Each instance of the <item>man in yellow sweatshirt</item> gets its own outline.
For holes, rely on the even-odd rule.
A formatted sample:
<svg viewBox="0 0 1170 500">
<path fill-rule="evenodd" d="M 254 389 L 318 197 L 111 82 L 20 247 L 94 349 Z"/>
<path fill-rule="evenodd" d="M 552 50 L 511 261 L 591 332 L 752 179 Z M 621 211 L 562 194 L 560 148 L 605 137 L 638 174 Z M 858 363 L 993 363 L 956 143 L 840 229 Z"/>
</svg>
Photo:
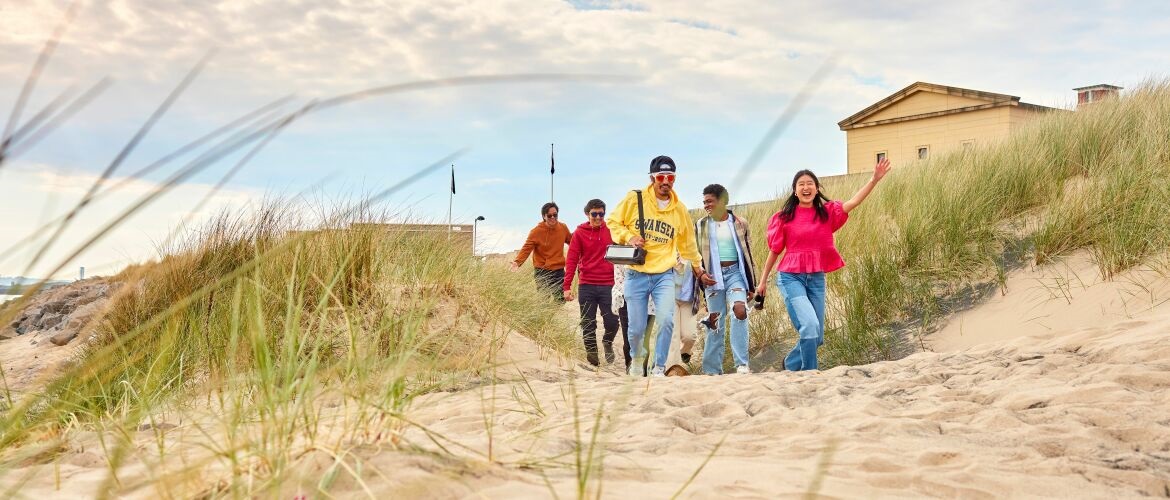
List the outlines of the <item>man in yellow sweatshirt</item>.
<svg viewBox="0 0 1170 500">
<path fill-rule="evenodd" d="M 695 274 L 706 286 L 715 283 L 714 278 L 703 270 L 695 239 L 693 222 L 686 208 L 672 188 L 677 175 L 675 163 L 669 156 L 659 156 L 651 160 L 649 172 L 651 183 L 642 194 L 644 225 L 639 227 L 638 195 L 633 190 L 617 205 L 605 221 L 615 242 L 642 247 L 647 253 L 644 264 L 628 266 L 624 291 L 629 320 L 628 345 L 633 362 L 630 367 L 641 367 L 645 355 L 642 351 L 642 340 L 646 329 L 648 302 L 652 300 L 659 320 L 652 376 L 663 376 L 673 333 L 675 304 L 674 268 L 677 255 L 692 263 Z M 642 371 L 630 369 L 632 375 L 641 376 Z"/>
</svg>

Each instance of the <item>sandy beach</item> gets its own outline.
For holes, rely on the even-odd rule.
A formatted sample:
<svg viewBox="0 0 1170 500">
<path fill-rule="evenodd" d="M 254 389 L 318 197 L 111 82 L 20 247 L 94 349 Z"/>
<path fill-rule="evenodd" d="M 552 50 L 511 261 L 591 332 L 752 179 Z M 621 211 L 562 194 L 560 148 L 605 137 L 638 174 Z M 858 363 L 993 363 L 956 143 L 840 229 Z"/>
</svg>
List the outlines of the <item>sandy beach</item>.
<svg viewBox="0 0 1170 500">
<path fill-rule="evenodd" d="M 915 355 L 902 360 L 857 367 L 840 367 L 818 373 L 785 373 L 636 380 L 586 374 L 569 381 L 529 381 L 541 410 L 513 395 L 514 384 L 495 388 L 497 416 L 491 436 L 498 464 L 489 466 L 469 454 L 483 469 L 455 480 L 442 480 L 445 474 L 418 474 L 384 490 L 453 497 L 480 496 L 495 498 L 574 496 L 576 491 L 575 450 L 579 439 L 589 445 L 598 408 L 604 410 L 597 439 L 604 466 L 587 488 L 608 497 L 670 498 L 698 471 L 683 497 L 788 498 L 814 492 L 827 497 L 1110 497 L 1166 494 L 1170 484 L 1170 392 L 1170 344 L 1164 341 L 1170 315 L 1015 340 L 999 346 Z M 431 431 L 483 452 L 489 443 L 482 414 L 485 392 L 431 396 L 419 405 L 417 421 Z M 561 467 L 532 470 L 524 462 L 558 461 Z M 410 439 L 427 449 L 422 432 L 413 432 Z"/>
</svg>

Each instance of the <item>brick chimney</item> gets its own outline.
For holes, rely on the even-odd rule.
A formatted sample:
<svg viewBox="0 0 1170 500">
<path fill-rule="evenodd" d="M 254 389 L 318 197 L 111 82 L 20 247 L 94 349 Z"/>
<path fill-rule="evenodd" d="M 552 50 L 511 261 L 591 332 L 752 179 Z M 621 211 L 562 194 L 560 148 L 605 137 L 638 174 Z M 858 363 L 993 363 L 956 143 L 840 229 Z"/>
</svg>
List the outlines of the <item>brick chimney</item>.
<svg viewBox="0 0 1170 500">
<path fill-rule="evenodd" d="M 1089 104 L 1103 100 L 1117 98 L 1122 87 L 1105 84 L 1096 85 L 1072 89 L 1078 93 L 1077 108 Z"/>
</svg>

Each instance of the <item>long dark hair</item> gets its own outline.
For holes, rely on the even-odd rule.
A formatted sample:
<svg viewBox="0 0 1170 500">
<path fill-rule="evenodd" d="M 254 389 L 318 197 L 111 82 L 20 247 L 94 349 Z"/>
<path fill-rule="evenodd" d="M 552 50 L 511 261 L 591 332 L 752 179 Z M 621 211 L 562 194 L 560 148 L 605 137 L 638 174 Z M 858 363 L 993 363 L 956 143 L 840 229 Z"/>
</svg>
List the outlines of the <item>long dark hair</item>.
<svg viewBox="0 0 1170 500">
<path fill-rule="evenodd" d="M 805 169 L 797 172 L 792 181 L 792 191 L 780 212 L 779 212 L 781 220 L 785 222 L 791 222 L 794 218 L 796 209 L 799 204 L 799 200 L 795 192 L 795 188 L 798 180 L 803 176 L 810 176 L 813 180 L 816 186 L 817 192 L 813 200 L 813 206 L 816 211 L 816 216 L 817 220 L 823 223 L 828 221 L 828 214 L 824 204 L 829 201 L 821 192 L 821 184 L 818 178 L 812 171 Z"/>
</svg>

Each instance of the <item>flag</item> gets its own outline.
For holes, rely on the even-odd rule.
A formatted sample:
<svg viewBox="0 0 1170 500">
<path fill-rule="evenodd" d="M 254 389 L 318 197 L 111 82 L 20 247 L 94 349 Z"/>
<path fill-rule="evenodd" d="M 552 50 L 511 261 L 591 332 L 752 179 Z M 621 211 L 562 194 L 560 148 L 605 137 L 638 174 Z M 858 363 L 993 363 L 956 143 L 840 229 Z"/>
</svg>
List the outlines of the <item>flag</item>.
<svg viewBox="0 0 1170 500">
<path fill-rule="evenodd" d="M 552 145 L 550 145 L 550 175 L 555 174 L 555 159 L 552 147 Z"/>
<path fill-rule="evenodd" d="M 451 170 L 451 179 L 450 190 L 452 195 L 457 193 L 456 192 L 455 180 L 454 167 L 452 163 Z"/>
</svg>

